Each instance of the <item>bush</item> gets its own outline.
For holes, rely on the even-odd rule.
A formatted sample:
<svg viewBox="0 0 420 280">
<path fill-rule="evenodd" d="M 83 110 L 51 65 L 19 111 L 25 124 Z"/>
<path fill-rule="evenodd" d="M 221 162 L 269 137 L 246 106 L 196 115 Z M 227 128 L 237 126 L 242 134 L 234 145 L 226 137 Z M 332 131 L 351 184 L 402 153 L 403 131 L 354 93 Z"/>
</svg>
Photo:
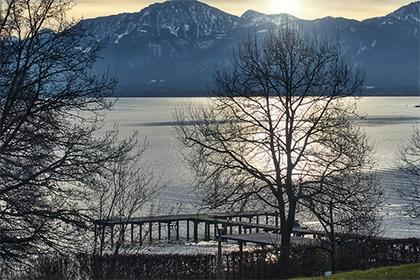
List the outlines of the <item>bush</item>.
<svg viewBox="0 0 420 280">
<path fill-rule="evenodd" d="M 7 277 L 3 279 L 28 280 L 97 280 L 122 279 L 126 280 L 149 279 L 211 279 L 215 278 L 217 260 L 215 255 L 208 254 L 188 255 L 108 255 L 100 256 L 81 254 L 76 256 L 61 257 L 55 256 L 38 258 L 31 269 L 24 274 L 16 274 L 12 277 Z M 223 255 L 223 273 L 224 279 L 273 279 L 303 276 L 319 276 L 329 269 L 329 256 L 327 250 L 321 247 L 301 246 L 292 247 L 289 267 L 282 267 L 279 263 L 279 251 L 274 248 L 270 248 L 241 252 L 230 252 Z M 413 263 L 419 261 L 419 240 L 372 240 L 367 243 L 363 244 L 354 241 L 350 241 L 340 246 L 337 251 L 337 267 L 339 271 L 348 271 L 390 265 L 396 265 L 404 263 Z"/>
</svg>

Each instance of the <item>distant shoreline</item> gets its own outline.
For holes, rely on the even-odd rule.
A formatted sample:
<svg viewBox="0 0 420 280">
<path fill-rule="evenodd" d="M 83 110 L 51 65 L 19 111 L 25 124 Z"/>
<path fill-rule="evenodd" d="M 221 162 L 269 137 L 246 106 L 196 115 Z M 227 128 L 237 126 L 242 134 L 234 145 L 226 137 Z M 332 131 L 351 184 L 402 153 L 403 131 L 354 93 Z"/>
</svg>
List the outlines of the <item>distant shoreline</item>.
<svg viewBox="0 0 420 280">
<path fill-rule="evenodd" d="M 162 94 L 156 93 L 158 94 L 118 94 L 111 97 L 120 98 L 208 98 L 215 97 L 214 95 L 196 94 L 197 95 L 181 94 Z M 355 97 L 420 97 L 420 91 L 419 93 L 405 94 L 369 94 L 355 95 Z"/>
</svg>

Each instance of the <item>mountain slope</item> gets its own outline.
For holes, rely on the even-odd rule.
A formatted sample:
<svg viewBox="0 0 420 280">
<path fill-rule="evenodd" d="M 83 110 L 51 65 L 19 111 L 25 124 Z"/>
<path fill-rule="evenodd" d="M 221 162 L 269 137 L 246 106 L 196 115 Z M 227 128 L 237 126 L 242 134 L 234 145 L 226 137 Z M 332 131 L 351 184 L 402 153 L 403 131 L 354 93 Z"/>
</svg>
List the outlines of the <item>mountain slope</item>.
<svg viewBox="0 0 420 280">
<path fill-rule="evenodd" d="M 399 9 L 391 13 L 386 16 L 387 18 L 391 18 L 399 21 L 406 22 L 411 22 L 416 24 L 420 23 L 420 6 L 419 2 L 414 2 L 412 3 L 402 7 Z"/>
<path fill-rule="evenodd" d="M 349 61 L 358 66 L 366 73 L 366 84 L 371 87 L 391 89 L 397 87 L 417 87 L 419 79 L 419 48 L 420 2 L 414 2 L 385 16 L 361 21 L 330 17 L 314 20 L 302 20 L 287 14 L 267 15 L 254 11 L 247 11 L 240 18 L 195 0 L 173 0 L 168 2 L 153 4 L 137 13 L 115 15 L 82 21 L 80 26 L 88 30 L 94 40 L 101 42 L 105 45 L 101 55 L 104 59 L 95 66 L 99 72 L 109 68 L 116 73 L 120 81 L 118 90 L 121 95 L 156 96 L 203 95 L 207 93 L 207 87 L 210 86 L 215 67 L 222 67 L 228 63 L 233 49 L 250 33 L 256 33 L 263 37 L 267 30 L 280 27 L 290 23 L 297 24 L 309 32 L 330 38 L 339 38 Z"/>
<path fill-rule="evenodd" d="M 146 34 L 155 38 L 168 39 L 172 38 L 197 39 L 214 34 L 225 33 L 241 23 L 241 18 L 229 14 L 200 2 L 193 0 L 173 0 L 163 3 L 159 3 L 153 4 L 137 13 L 125 14 L 86 20 L 80 24 L 85 28 L 95 30 L 94 35 L 96 39 L 102 40 L 108 38 L 118 44 L 122 37 L 135 33 L 142 35 Z"/>
</svg>

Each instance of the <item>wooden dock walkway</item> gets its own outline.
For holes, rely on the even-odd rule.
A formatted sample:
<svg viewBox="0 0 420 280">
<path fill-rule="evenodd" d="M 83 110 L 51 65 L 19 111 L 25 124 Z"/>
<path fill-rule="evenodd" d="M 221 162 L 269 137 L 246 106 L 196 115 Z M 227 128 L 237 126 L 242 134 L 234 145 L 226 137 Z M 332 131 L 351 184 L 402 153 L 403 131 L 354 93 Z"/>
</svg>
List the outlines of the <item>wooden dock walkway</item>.
<svg viewBox="0 0 420 280">
<path fill-rule="evenodd" d="M 227 240 L 239 242 L 240 250 L 242 250 L 243 244 L 248 243 L 252 243 L 256 245 L 265 246 L 265 245 L 280 246 L 281 244 L 281 234 L 272 233 L 266 232 L 268 233 L 253 233 L 249 234 L 231 235 L 223 235 L 221 236 L 223 240 Z M 291 244 L 307 245 L 320 246 L 320 239 L 312 239 L 294 236 L 291 236 Z"/>
<path fill-rule="evenodd" d="M 100 244 L 101 252 L 105 247 L 112 248 L 118 242 L 128 245 L 127 240 L 133 245 L 153 244 L 157 241 L 160 242 L 164 240 L 168 242 L 182 240 L 198 242 L 202 241 L 216 240 L 218 229 L 224 228 L 226 234 L 235 235 L 249 234 L 263 232 L 280 233 L 279 221 L 279 217 L 277 213 L 262 212 L 254 212 L 252 213 L 222 213 L 188 214 L 140 217 L 125 219 L 125 218 L 109 220 L 98 220 L 94 222 L 94 242 L 95 250 Z M 300 227 L 294 227 L 294 235 L 301 237 L 308 235 L 314 236 L 321 233 Z"/>
<path fill-rule="evenodd" d="M 182 240 L 198 242 L 202 241 L 217 240 L 219 229 L 223 229 L 226 239 L 237 240 L 233 237 L 241 237 L 243 242 L 254 236 L 256 238 L 267 238 L 267 233 L 272 234 L 278 234 L 281 229 L 279 225 L 279 217 L 277 213 L 259 212 L 253 213 L 216 213 L 172 215 L 139 217 L 127 219 L 100 220 L 94 221 L 94 249 L 99 248 L 100 252 L 114 248 L 115 244 L 134 246 L 141 246 L 145 244 L 151 244 L 164 241 L 169 242 Z M 321 239 L 325 238 L 325 232 L 301 227 L 297 224 L 293 229 L 292 236 L 298 238 Z M 387 241 L 389 238 L 379 238 L 383 241 Z M 266 243 L 262 241 L 256 243 L 262 245 Z M 358 235 L 353 237 L 357 239 Z"/>
</svg>

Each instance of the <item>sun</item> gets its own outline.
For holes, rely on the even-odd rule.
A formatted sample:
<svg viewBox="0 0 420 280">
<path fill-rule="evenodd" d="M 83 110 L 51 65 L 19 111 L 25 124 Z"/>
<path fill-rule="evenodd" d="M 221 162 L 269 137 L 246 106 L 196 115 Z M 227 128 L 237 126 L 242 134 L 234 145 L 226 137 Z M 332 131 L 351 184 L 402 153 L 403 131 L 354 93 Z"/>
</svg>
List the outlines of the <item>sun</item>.
<svg viewBox="0 0 420 280">
<path fill-rule="evenodd" d="M 286 13 L 294 15 L 298 12 L 299 8 L 299 6 L 297 0 L 268 0 L 269 9 L 270 13 L 274 14 L 277 13 Z"/>
</svg>

